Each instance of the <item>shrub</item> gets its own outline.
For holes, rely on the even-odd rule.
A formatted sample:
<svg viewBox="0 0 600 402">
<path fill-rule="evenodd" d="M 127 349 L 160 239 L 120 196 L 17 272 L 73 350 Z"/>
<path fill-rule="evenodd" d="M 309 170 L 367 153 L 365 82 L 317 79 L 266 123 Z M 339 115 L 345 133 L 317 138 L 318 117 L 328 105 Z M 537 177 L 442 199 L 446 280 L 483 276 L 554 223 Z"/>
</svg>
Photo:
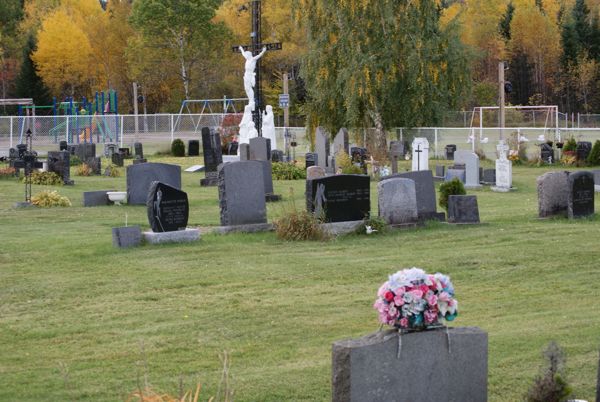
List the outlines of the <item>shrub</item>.
<svg viewBox="0 0 600 402">
<path fill-rule="evenodd" d="M 105 170 L 104 175 L 108 177 L 119 177 L 121 176 L 121 172 L 119 168 L 115 165 L 113 164 L 111 164 L 107 166 Z"/>
<path fill-rule="evenodd" d="M 562 149 L 564 153 L 565 152 L 570 152 L 568 151 L 576 152 L 577 146 L 576 140 L 572 137 L 570 137 L 564 144 Z"/>
<path fill-rule="evenodd" d="M 61 195 L 55 191 L 49 191 L 45 190 L 31 197 L 31 201 L 33 205 L 40 207 L 67 207 L 71 206 L 70 200 L 66 197 Z"/>
<path fill-rule="evenodd" d="M 275 230 L 278 238 L 288 241 L 303 240 L 324 240 L 330 236 L 321 228 L 319 220 L 314 214 L 305 210 L 298 211 L 293 200 L 293 191 L 290 191 L 290 206 L 288 211 L 286 211 L 282 217 L 274 221 Z"/>
<path fill-rule="evenodd" d="M 589 155 L 588 156 L 587 160 L 588 164 L 592 166 L 596 166 L 600 165 L 600 140 L 596 140 Z"/>
<path fill-rule="evenodd" d="M 563 165 L 567 166 L 571 166 L 576 164 L 577 160 L 575 151 L 567 151 L 565 152 L 563 151 L 560 161 Z"/>
<path fill-rule="evenodd" d="M 295 180 L 306 179 L 306 171 L 302 167 L 297 165 L 293 163 L 277 162 L 272 162 L 272 175 L 274 180 Z"/>
<path fill-rule="evenodd" d="M 378 216 L 373 216 L 368 218 L 364 219 L 363 224 L 358 227 L 356 231 L 357 234 L 382 234 L 388 231 L 388 226 L 385 220 Z M 370 233 L 367 231 L 367 227 L 372 228 Z"/>
<path fill-rule="evenodd" d="M 171 154 L 174 156 L 180 157 L 184 157 L 185 155 L 185 146 L 184 142 L 180 139 L 174 139 L 171 145 Z"/>
<path fill-rule="evenodd" d="M 439 205 L 447 211 L 448 207 L 448 200 L 450 195 L 465 195 L 466 193 L 463 183 L 456 177 L 451 180 L 445 182 L 441 184 L 439 189 L 440 193 L 439 200 Z"/>
<path fill-rule="evenodd" d="M 83 163 L 81 159 L 76 155 L 70 155 L 70 157 L 69 162 L 70 166 L 78 166 L 82 164 Z"/>
<path fill-rule="evenodd" d="M 92 170 L 90 166 L 88 164 L 84 163 L 76 167 L 75 174 L 78 176 L 89 176 L 92 174 Z"/>
<path fill-rule="evenodd" d="M 347 153 L 343 151 L 339 151 L 336 155 L 336 169 L 341 170 L 341 173 L 346 174 L 362 174 L 364 173 L 360 167 L 355 165 L 352 161 L 351 157 Z"/>
<path fill-rule="evenodd" d="M 15 168 L 11 167 L 6 167 L 4 168 L 0 168 L 0 179 L 6 179 L 13 178 L 13 180 L 16 176 L 15 177 L 16 172 Z"/>
<path fill-rule="evenodd" d="M 41 185 L 63 185 L 63 181 L 61 176 L 54 172 L 45 172 L 33 171 L 31 174 L 31 180 L 32 184 Z M 23 176 L 22 180 L 24 181 L 25 179 Z"/>
<path fill-rule="evenodd" d="M 529 402 L 559 402 L 567 400 L 573 391 L 564 378 L 564 366 L 565 360 L 564 353 L 555 342 L 551 342 L 543 354 L 547 362 L 547 367 L 542 369 L 540 374 L 535 378 L 534 383 L 528 392 L 526 399 Z"/>
</svg>

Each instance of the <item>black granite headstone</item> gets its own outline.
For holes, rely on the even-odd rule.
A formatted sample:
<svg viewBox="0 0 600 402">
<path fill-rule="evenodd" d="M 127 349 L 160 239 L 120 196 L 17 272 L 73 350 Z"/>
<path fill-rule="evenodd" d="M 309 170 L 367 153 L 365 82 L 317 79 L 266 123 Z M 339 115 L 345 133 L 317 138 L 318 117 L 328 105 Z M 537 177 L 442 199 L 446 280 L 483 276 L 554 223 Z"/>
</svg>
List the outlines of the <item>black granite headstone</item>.
<svg viewBox="0 0 600 402">
<path fill-rule="evenodd" d="M 476 196 L 472 195 L 450 195 L 448 199 L 448 223 L 480 223 L 477 200 Z"/>
<path fill-rule="evenodd" d="M 449 160 L 454 160 L 454 154 L 457 148 L 458 147 L 454 144 L 449 144 L 445 146 L 446 159 Z"/>
<path fill-rule="evenodd" d="M 200 144 L 198 140 L 189 140 L 188 143 L 188 156 L 199 156 L 199 148 Z"/>
<path fill-rule="evenodd" d="M 90 168 L 92 172 L 93 175 L 101 175 L 102 172 L 101 167 L 101 158 L 97 157 L 91 157 L 84 161 Z"/>
<path fill-rule="evenodd" d="M 554 151 L 551 145 L 550 145 L 546 143 L 540 145 L 541 149 L 540 153 L 541 155 L 541 159 L 544 163 L 553 164 L 555 160 Z"/>
<path fill-rule="evenodd" d="M 74 183 L 70 178 L 70 153 L 67 151 L 49 151 L 47 155 L 48 171 L 56 173 L 63 178 L 63 184 L 70 185 Z"/>
<path fill-rule="evenodd" d="M 149 223 L 153 232 L 167 232 L 186 229 L 188 220 L 189 212 L 189 207 L 187 193 L 165 184 L 157 181 L 151 183 L 146 204 Z"/>
<path fill-rule="evenodd" d="M 238 142 L 230 142 L 227 147 L 228 155 L 237 155 L 238 148 L 239 144 Z"/>
<path fill-rule="evenodd" d="M 370 177 L 362 175 L 335 175 L 306 181 L 306 194 L 307 210 L 315 214 L 325 222 L 338 222 L 362 220 L 368 217 L 370 213 Z"/>
<path fill-rule="evenodd" d="M 65 140 L 59 142 L 59 150 L 62 151 L 68 150 L 67 149 L 68 145 L 67 141 L 63 141 Z"/>
<path fill-rule="evenodd" d="M 318 154 L 316 153 L 306 153 L 305 158 L 305 168 L 307 168 L 311 166 L 317 166 L 318 164 Z"/>
<path fill-rule="evenodd" d="M 594 178 L 592 173 L 587 171 L 580 171 L 569 174 L 568 180 L 569 187 L 568 198 L 568 218 L 576 218 L 589 216 L 594 214 Z"/>
<path fill-rule="evenodd" d="M 582 142 L 577 142 L 576 150 L 577 160 L 580 161 L 585 161 L 591 151 L 592 147 L 592 143 L 587 141 L 580 141 Z"/>
<path fill-rule="evenodd" d="M 142 143 L 138 142 L 135 142 L 134 145 L 134 153 L 136 157 L 141 159 L 142 158 L 144 157 L 143 152 L 143 147 Z"/>
<path fill-rule="evenodd" d="M 81 161 L 85 161 L 91 158 L 96 157 L 96 143 L 82 143 L 74 146 L 74 153 Z"/>
<path fill-rule="evenodd" d="M 124 158 L 126 158 L 130 157 L 130 149 L 128 147 L 124 147 L 122 148 L 118 148 L 118 152 L 122 154 Z"/>
<path fill-rule="evenodd" d="M 496 181 L 496 170 L 494 169 L 483 169 L 480 177 L 482 178 L 481 181 L 482 183 L 491 185 L 495 185 Z"/>
<path fill-rule="evenodd" d="M 123 167 L 124 165 L 124 157 L 122 153 L 116 152 L 118 153 L 113 153 L 111 159 L 113 164 L 119 167 Z"/>
<path fill-rule="evenodd" d="M 213 132 L 207 127 L 202 127 L 202 139 L 203 153 L 205 168 L 205 179 L 202 179 L 200 183 L 203 186 L 216 186 L 218 183 L 218 167 L 223 161 L 220 134 L 217 132 Z"/>
<path fill-rule="evenodd" d="M 283 151 L 279 150 L 273 150 L 271 153 L 271 158 L 272 162 L 283 162 L 284 156 L 284 155 Z"/>
</svg>

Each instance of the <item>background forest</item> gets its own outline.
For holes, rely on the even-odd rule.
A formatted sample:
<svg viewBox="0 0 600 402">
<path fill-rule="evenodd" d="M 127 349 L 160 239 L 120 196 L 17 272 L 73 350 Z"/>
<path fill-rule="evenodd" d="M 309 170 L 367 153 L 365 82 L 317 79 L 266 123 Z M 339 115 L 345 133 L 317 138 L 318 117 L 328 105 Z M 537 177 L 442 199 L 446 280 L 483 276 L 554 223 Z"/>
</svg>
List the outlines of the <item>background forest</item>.
<svg viewBox="0 0 600 402">
<path fill-rule="evenodd" d="M 463 0 L 373 1 L 263 0 L 263 42 L 283 42 L 283 51 L 270 52 L 263 58 L 266 103 L 277 104 L 283 72 L 289 73 L 292 114 L 316 116 L 320 123 L 333 127 L 368 119 L 370 126 L 398 124 L 423 125 L 439 122 L 439 112 L 497 104 L 497 62 L 506 60 L 510 68 L 505 72 L 514 89 L 506 100 L 513 105 L 557 104 L 562 112 L 596 112 L 600 110 L 600 0 Z M 183 99 L 206 99 L 243 96 L 241 56 L 231 50 L 232 45 L 250 43 L 250 8 L 247 0 L 1 0 L 0 5 L 0 98 L 33 97 L 37 105 L 51 104 L 51 97 L 90 96 L 96 91 L 114 89 L 119 92 L 121 114 L 132 112 L 132 82 L 138 82 L 148 113 L 177 111 Z"/>
</svg>

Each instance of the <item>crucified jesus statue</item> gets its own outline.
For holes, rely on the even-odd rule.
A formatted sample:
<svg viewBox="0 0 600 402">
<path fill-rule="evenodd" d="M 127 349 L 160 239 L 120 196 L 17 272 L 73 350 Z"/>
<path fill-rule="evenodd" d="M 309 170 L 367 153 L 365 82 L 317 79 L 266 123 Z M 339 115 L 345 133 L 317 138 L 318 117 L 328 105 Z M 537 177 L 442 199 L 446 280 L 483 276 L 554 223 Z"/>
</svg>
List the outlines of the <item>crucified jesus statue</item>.
<svg viewBox="0 0 600 402">
<path fill-rule="evenodd" d="M 246 60 L 245 64 L 244 81 L 244 88 L 247 96 L 249 100 L 249 104 L 252 106 L 252 110 L 254 110 L 255 101 L 254 96 L 254 91 L 253 89 L 256 83 L 256 75 L 255 70 L 258 59 L 260 59 L 267 50 L 265 46 L 260 53 L 254 56 L 253 56 L 251 51 L 246 51 L 240 46 L 239 48 L 241 53 Z"/>
</svg>

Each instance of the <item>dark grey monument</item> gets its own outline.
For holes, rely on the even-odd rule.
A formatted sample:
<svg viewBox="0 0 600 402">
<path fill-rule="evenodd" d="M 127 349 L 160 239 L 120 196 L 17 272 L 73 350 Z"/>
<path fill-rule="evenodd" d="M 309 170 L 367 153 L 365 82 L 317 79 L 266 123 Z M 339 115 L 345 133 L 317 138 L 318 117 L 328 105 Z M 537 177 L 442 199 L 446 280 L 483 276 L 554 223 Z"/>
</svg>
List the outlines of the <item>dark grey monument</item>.
<svg viewBox="0 0 600 402">
<path fill-rule="evenodd" d="M 271 139 L 264 137 L 255 137 L 249 139 L 249 159 L 252 160 L 271 161 Z"/>
<path fill-rule="evenodd" d="M 568 201 L 567 210 L 568 216 L 570 219 L 590 216 L 594 214 L 594 199 L 595 195 L 594 188 L 594 178 L 593 173 L 586 171 L 580 171 L 569 174 L 568 180 Z"/>
<path fill-rule="evenodd" d="M 480 223 L 477 199 L 475 195 L 450 195 L 448 198 L 448 223 L 474 224 Z"/>
<path fill-rule="evenodd" d="M 548 172 L 537 178 L 538 202 L 538 217 L 543 218 L 555 215 L 566 215 L 568 208 L 569 189 L 568 180 L 569 173 L 565 171 L 559 172 Z"/>
<path fill-rule="evenodd" d="M 181 166 L 161 163 L 141 163 L 134 165 L 127 166 L 127 182 L 128 204 L 133 205 L 145 205 L 147 200 L 148 192 L 153 181 L 159 181 L 181 190 Z"/>
<path fill-rule="evenodd" d="M 335 342 L 332 348 L 332 402 L 375 402 L 386 401 L 409 402 L 453 401 L 470 402 L 487 402 L 488 346 L 487 334 L 477 327 L 458 327 L 453 328 L 423 331 L 399 335 L 398 331 L 392 330 L 379 331 L 362 338 Z"/>
<path fill-rule="evenodd" d="M 188 143 L 188 156 L 199 156 L 199 150 L 200 142 L 197 140 L 189 140 Z"/>
<path fill-rule="evenodd" d="M 205 178 L 200 180 L 200 186 L 216 186 L 218 183 L 218 166 L 223 163 L 220 134 L 217 132 L 213 132 L 207 127 L 202 127 L 202 141 L 205 169 Z"/>
<path fill-rule="evenodd" d="M 381 181 L 397 178 L 405 178 L 412 179 L 415 183 L 417 201 L 418 215 L 419 221 L 434 219 L 443 221 L 445 217 L 443 212 L 439 213 L 437 211 L 435 189 L 432 172 L 429 170 L 424 170 L 420 171 L 414 171 L 403 173 L 395 174 L 384 177 Z"/>
<path fill-rule="evenodd" d="M 241 161 L 228 163 L 221 165 L 219 172 L 219 188 L 220 218 L 222 226 L 230 226 L 256 224 L 263 224 L 267 222 L 265 196 L 263 174 L 263 164 L 259 161 Z"/>
<path fill-rule="evenodd" d="M 59 175 L 62 179 L 65 185 L 72 185 L 74 182 L 70 178 L 70 153 L 67 151 L 49 151 L 47 155 L 48 171 L 53 172 Z"/>
<path fill-rule="evenodd" d="M 335 175 L 306 181 L 306 194 L 307 210 L 313 213 L 324 222 L 336 222 L 355 221 L 362 220 L 369 217 L 370 213 L 370 180 L 368 176 L 362 175 Z"/>
</svg>

